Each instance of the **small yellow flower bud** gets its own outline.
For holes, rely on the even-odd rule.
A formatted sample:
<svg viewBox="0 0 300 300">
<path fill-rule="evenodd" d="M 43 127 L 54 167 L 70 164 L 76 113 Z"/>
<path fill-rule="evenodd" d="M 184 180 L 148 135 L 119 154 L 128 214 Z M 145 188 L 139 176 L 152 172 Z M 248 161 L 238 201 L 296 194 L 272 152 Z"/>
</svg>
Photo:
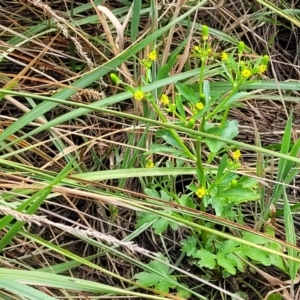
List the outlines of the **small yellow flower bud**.
<svg viewBox="0 0 300 300">
<path fill-rule="evenodd" d="M 247 78 L 249 78 L 250 77 L 252 73 L 250 69 L 246 68 L 243 70 L 242 71 L 242 77 Z"/>
<path fill-rule="evenodd" d="M 202 102 L 198 102 L 196 105 L 196 109 L 200 111 L 201 110 L 205 107 L 204 106 Z"/>
<path fill-rule="evenodd" d="M 150 159 L 148 160 L 147 161 L 145 167 L 148 168 L 153 168 L 154 166 L 154 164 L 152 160 Z"/>
<path fill-rule="evenodd" d="M 237 149 L 237 150 L 231 153 L 232 158 L 237 161 L 238 160 L 241 158 L 241 153 L 239 149 Z"/>
<path fill-rule="evenodd" d="M 226 52 L 222 52 L 221 56 L 221 60 L 224 61 L 228 61 L 228 54 Z"/>
<path fill-rule="evenodd" d="M 157 58 L 157 52 L 158 51 L 154 50 L 150 52 L 148 56 L 149 60 L 151 61 L 155 61 Z"/>
<path fill-rule="evenodd" d="M 196 194 L 198 198 L 202 198 L 207 194 L 207 190 L 203 187 L 200 188 L 199 187 L 195 193 Z"/>
<path fill-rule="evenodd" d="M 168 106 L 170 103 L 170 101 L 167 95 L 163 94 L 162 95 L 160 101 L 163 105 Z"/>
<path fill-rule="evenodd" d="M 144 99 L 145 95 L 146 94 L 142 91 L 140 90 L 138 90 L 134 92 L 134 98 L 135 100 L 140 101 Z"/>
<path fill-rule="evenodd" d="M 263 64 L 261 64 L 258 68 L 259 73 L 261 74 L 265 72 L 267 70 L 267 66 Z"/>
</svg>

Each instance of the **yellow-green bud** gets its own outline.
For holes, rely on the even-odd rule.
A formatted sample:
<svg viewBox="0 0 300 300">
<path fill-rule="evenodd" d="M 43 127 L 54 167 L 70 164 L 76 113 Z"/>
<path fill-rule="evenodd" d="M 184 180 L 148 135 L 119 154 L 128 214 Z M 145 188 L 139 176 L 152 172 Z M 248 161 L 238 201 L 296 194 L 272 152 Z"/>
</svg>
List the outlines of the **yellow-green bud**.
<svg viewBox="0 0 300 300">
<path fill-rule="evenodd" d="M 187 127 L 191 129 L 193 129 L 195 124 L 195 119 L 194 118 L 190 118 L 187 124 Z"/>
<path fill-rule="evenodd" d="M 237 186 L 238 181 L 234 179 L 231 181 L 231 187 L 233 187 Z"/>
<path fill-rule="evenodd" d="M 243 53 L 245 49 L 245 45 L 244 42 L 239 42 L 238 47 L 238 53 L 241 54 Z"/>
<path fill-rule="evenodd" d="M 204 25 L 202 27 L 202 36 L 203 40 L 207 40 L 209 35 L 209 30 L 208 26 Z"/>
<path fill-rule="evenodd" d="M 268 65 L 269 60 L 269 56 L 268 55 L 264 55 L 262 60 L 262 64 L 266 66 Z"/>
<path fill-rule="evenodd" d="M 114 73 L 111 73 L 110 76 L 111 80 L 116 84 L 117 84 L 117 85 L 121 83 L 121 81 L 118 76 Z"/>
<path fill-rule="evenodd" d="M 206 98 L 204 93 L 201 93 L 200 96 L 200 102 L 202 102 L 205 106 L 206 102 Z"/>
<path fill-rule="evenodd" d="M 175 112 L 176 110 L 176 105 L 173 103 L 169 105 L 169 111 L 171 112 Z"/>
</svg>

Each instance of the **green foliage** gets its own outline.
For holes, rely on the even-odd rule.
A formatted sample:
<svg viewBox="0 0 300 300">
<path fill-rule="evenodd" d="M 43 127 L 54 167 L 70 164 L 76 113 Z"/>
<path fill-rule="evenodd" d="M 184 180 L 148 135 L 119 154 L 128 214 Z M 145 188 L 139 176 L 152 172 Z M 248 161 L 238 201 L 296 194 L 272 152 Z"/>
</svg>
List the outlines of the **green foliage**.
<svg viewBox="0 0 300 300">
<path fill-rule="evenodd" d="M 136 223 L 136 228 L 138 228 L 144 225 L 145 224 L 150 224 L 150 223 L 156 234 L 161 234 L 167 230 L 169 226 L 174 230 L 177 230 L 179 226 L 178 225 L 177 223 L 161 217 L 156 217 L 158 216 L 145 212 L 139 212 L 138 215 L 139 219 Z M 144 191 L 147 195 L 157 199 L 160 199 L 167 202 L 171 200 L 170 196 L 163 189 L 159 192 L 153 189 L 145 189 Z M 149 202 L 156 203 L 161 207 L 165 206 L 166 208 L 162 210 L 166 215 L 172 215 L 172 211 L 161 201 L 160 202 L 153 200 L 149 200 Z"/>
<path fill-rule="evenodd" d="M 182 251 L 186 252 L 186 255 L 192 258 L 200 268 L 206 268 L 212 270 L 219 270 L 221 267 L 222 274 L 225 278 L 230 275 L 235 275 L 237 271 L 244 272 L 247 266 L 246 261 L 256 264 L 260 264 L 266 266 L 274 266 L 285 272 L 287 272 L 284 260 L 277 255 L 259 249 L 244 245 L 238 242 L 231 240 L 219 240 L 215 237 L 211 236 L 209 248 L 206 244 L 206 249 L 199 245 L 195 236 L 190 236 L 181 242 L 182 246 Z M 265 247 L 279 251 L 283 251 L 281 247 L 278 243 L 272 242 L 265 238 L 247 232 L 243 232 L 243 239 L 253 243 L 253 244 L 264 245 Z"/>
<path fill-rule="evenodd" d="M 155 289 L 166 293 L 169 293 L 170 289 L 172 289 L 176 288 L 176 284 L 172 284 L 167 281 L 166 280 L 164 276 L 171 278 L 171 279 L 176 281 L 176 276 L 169 275 L 170 269 L 170 268 L 163 263 L 164 262 L 169 263 L 168 259 L 164 257 L 161 253 L 158 257 L 162 262 L 158 261 L 151 261 L 148 265 L 148 267 L 157 272 L 154 273 L 150 272 L 142 272 L 138 273 L 134 276 L 137 280 L 138 283 L 144 286 L 149 287 L 155 287 Z M 158 273 L 160 274 L 162 275 L 158 275 Z"/>
</svg>

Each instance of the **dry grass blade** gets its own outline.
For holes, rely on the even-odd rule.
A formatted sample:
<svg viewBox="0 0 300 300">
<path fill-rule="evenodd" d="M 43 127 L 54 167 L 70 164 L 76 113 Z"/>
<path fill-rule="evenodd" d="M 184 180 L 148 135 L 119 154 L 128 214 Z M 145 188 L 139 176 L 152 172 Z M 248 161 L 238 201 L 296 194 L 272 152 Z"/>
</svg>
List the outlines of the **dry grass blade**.
<svg viewBox="0 0 300 300">
<path fill-rule="evenodd" d="M 111 35 L 109 33 L 112 31 L 108 28 L 107 24 L 108 23 L 104 23 L 104 20 L 101 16 L 100 20 L 101 20 L 103 25 L 105 24 L 105 30 L 108 37 L 112 45 L 118 46 L 119 47 L 115 48 L 115 51 L 113 52 L 118 53 L 118 48 L 120 51 L 124 50 L 124 26 L 122 26 L 122 25 L 116 17 L 107 7 L 100 5 L 96 7 L 99 11 L 100 12 L 107 16 L 114 26 L 117 32 L 117 38 L 115 42 L 111 39 Z"/>
</svg>

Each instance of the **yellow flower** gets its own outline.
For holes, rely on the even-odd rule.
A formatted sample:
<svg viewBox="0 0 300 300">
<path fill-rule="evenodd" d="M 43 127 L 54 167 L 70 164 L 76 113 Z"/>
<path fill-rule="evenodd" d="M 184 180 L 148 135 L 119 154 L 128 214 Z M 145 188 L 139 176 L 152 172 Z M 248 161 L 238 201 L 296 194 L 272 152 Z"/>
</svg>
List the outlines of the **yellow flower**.
<svg viewBox="0 0 300 300">
<path fill-rule="evenodd" d="M 242 69 L 242 77 L 247 78 L 249 78 L 251 75 L 251 70 L 247 68 L 246 67 L 243 71 Z"/>
<path fill-rule="evenodd" d="M 170 101 L 167 95 L 163 94 L 162 95 L 160 101 L 163 105 L 168 106 L 170 103 Z"/>
<path fill-rule="evenodd" d="M 239 149 L 237 149 L 237 150 L 231 153 L 232 158 L 237 161 L 238 160 L 241 158 L 241 153 Z"/>
<path fill-rule="evenodd" d="M 198 188 L 195 193 L 199 199 L 200 198 L 201 198 L 207 194 L 207 192 L 205 188 L 203 187 L 199 188 Z"/>
<path fill-rule="evenodd" d="M 149 168 L 153 168 L 154 166 L 154 164 L 152 160 L 150 158 L 148 161 L 147 159 L 146 166 L 144 167 Z"/>
<path fill-rule="evenodd" d="M 142 91 L 140 90 L 138 90 L 134 92 L 134 98 L 135 100 L 140 101 L 144 99 L 145 95 L 146 94 Z"/>
<path fill-rule="evenodd" d="M 262 64 L 261 64 L 258 68 L 259 73 L 261 74 L 265 72 L 267 70 L 267 66 Z"/>
<path fill-rule="evenodd" d="M 148 57 L 150 60 L 151 61 L 155 61 L 157 58 L 157 54 L 156 50 L 154 50 L 150 52 L 148 56 Z"/>
<path fill-rule="evenodd" d="M 221 56 L 221 60 L 223 61 L 227 61 L 228 59 L 228 54 L 226 52 L 222 52 Z"/>
<path fill-rule="evenodd" d="M 198 102 L 196 105 L 197 110 L 201 110 L 205 107 L 204 106 L 202 102 Z"/>
</svg>

